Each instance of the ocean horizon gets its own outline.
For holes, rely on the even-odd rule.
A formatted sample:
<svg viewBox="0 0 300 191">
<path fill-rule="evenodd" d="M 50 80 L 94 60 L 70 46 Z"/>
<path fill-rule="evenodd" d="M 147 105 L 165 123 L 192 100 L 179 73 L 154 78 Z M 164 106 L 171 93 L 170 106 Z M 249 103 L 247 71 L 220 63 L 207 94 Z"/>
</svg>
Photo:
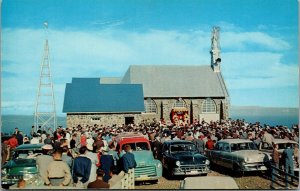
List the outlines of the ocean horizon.
<svg viewBox="0 0 300 191">
<path fill-rule="evenodd" d="M 275 108 L 253 107 L 232 107 L 230 112 L 231 112 L 230 118 L 235 120 L 238 119 L 245 119 L 246 122 L 251 123 L 259 122 L 263 125 L 266 124 L 270 126 L 282 125 L 290 128 L 294 125 L 299 123 L 299 108 Z M 29 134 L 31 129 L 32 125 L 34 125 L 34 115 L 2 115 L 2 120 L 1 133 L 12 133 L 16 127 L 25 134 Z M 57 116 L 57 126 L 61 126 L 66 127 L 66 116 Z"/>
</svg>

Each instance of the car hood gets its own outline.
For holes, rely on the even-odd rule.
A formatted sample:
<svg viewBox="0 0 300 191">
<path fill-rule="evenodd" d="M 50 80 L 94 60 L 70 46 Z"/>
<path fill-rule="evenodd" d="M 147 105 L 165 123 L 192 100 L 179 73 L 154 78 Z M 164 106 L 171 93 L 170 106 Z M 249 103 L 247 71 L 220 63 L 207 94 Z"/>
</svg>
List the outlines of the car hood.
<svg viewBox="0 0 300 191">
<path fill-rule="evenodd" d="M 2 168 L 7 168 L 22 167 L 32 167 L 36 166 L 36 160 L 34 159 L 14 159 L 16 160 L 11 160 L 6 163 Z"/>
<path fill-rule="evenodd" d="M 154 159 L 152 151 L 142 150 L 144 151 L 133 151 L 133 155 L 134 154 L 137 165 L 138 166 L 144 166 L 149 164 L 153 164 L 153 161 Z"/>
<path fill-rule="evenodd" d="M 250 163 L 253 162 L 263 162 L 267 160 L 268 160 L 268 156 L 264 153 L 260 151 L 256 150 L 240 150 L 242 151 L 237 151 L 233 152 L 234 155 L 240 158 L 244 158 L 242 159 L 248 160 L 246 161 Z"/>
<path fill-rule="evenodd" d="M 3 170 L 4 168 L 8 169 L 8 174 L 13 175 L 22 175 L 26 173 L 34 174 L 38 172 L 37 169 L 36 165 L 36 161 L 33 159 L 14 159 L 16 160 L 11 160 L 2 167 Z"/>
<path fill-rule="evenodd" d="M 180 161 L 181 166 L 182 165 L 193 164 L 205 164 L 205 162 L 207 158 L 204 156 L 198 153 L 192 152 L 174 152 L 176 153 L 172 153 L 171 156 L 173 158 L 176 160 Z"/>
</svg>

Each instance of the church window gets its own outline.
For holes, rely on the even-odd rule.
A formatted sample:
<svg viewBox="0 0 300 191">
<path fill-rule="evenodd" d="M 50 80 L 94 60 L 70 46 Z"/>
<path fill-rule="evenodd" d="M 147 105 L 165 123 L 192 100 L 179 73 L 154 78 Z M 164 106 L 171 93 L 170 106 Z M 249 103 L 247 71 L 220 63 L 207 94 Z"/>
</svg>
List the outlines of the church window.
<svg viewBox="0 0 300 191">
<path fill-rule="evenodd" d="M 206 98 L 208 99 L 205 99 L 202 105 L 202 112 L 205 113 L 216 113 L 216 105 L 214 101 L 210 98 Z"/>
<path fill-rule="evenodd" d="M 145 112 L 148 113 L 157 113 L 157 109 L 156 104 L 151 98 L 147 98 L 144 102 L 145 108 Z"/>
<path fill-rule="evenodd" d="M 178 98 L 180 99 L 176 100 L 173 106 L 174 107 L 186 107 L 185 103 L 182 98 Z"/>
</svg>

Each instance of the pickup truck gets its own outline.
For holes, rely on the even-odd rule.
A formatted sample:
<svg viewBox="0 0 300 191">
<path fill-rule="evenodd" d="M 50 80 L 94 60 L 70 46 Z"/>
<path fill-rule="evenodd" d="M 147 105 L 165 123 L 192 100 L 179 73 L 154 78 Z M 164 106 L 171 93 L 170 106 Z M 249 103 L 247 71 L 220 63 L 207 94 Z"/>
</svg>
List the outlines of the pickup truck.
<svg viewBox="0 0 300 191">
<path fill-rule="evenodd" d="M 135 132 L 123 132 L 125 133 L 120 133 L 116 138 L 117 145 L 116 150 L 118 151 L 120 158 L 124 152 L 124 147 L 127 143 L 128 144 L 130 145 L 133 153 L 134 154 L 137 165 L 138 166 L 134 169 L 134 173 L 135 181 L 145 181 L 155 183 L 157 183 L 159 178 L 162 176 L 162 165 L 160 161 L 155 159 L 154 159 L 150 144 L 148 139 L 145 138 L 143 134 Z"/>
</svg>

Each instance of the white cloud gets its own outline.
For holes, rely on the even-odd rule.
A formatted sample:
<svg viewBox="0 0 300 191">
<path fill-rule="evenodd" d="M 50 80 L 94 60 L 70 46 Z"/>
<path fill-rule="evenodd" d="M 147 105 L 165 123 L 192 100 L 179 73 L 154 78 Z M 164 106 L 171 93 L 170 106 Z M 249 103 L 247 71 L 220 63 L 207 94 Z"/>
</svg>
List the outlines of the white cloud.
<svg viewBox="0 0 300 191">
<path fill-rule="evenodd" d="M 294 64 L 287 65 L 282 63 L 282 54 L 277 53 L 263 52 L 230 52 L 223 54 L 222 67 L 223 73 L 225 77 L 229 88 L 232 89 L 264 88 L 272 88 L 290 86 L 298 86 L 298 73 L 299 75 L 298 65 Z"/>
<path fill-rule="evenodd" d="M 122 76 L 130 64 L 180 64 L 185 65 L 210 64 L 210 34 L 201 30 L 189 32 L 167 31 L 151 30 L 143 33 L 109 29 L 96 31 L 65 31 L 49 30 L 49 39 L 51 66 L 57 103 L 57 111 L 61 112 L 64 94 L 65 83 L 70 83 L 72 77 Z M 221 32 L 221 47 L 225 50 L 230 48 L 234 52 L 222 52 L 222 68 L 229 88 L 264 87 L 272 87 L 292 85 L 297 85 L 298 70 L 296 64 L 287 65 L 282 62 L 283 53 L 276 51 L 289 49 L 290 45 L 282 39 L 259 32 Z M 15 106 L 14 108 L 21 106 L 23 102 L 35 102 L 40 70 L 40 64 L 43 53 L 44 39 L 44 30 L 20 29 L 3 29 L 2 48 L 2 67 L 3 71 L 15 73 L 13 77 L 3 77 L 3 102 L 6 108 Z M 261 52 L 253 52 L 252 45 L 259 45 L 265 50 Z"/>
<path fill-rule="evenodd" d="M 255 48 L 260 47 L 261 49 L 268 50 L 276 51 L 287 50 L 291 48 L 291 47 L 288 42 L 276 37 L 273 37 L 265 33 L 261 32 L 224 32 L 221 37 L 222 45 L 222 47 L 227 48 L 229 48 L 237 50 L 245 50 L 249 51 L 255 47 Z"/>
</svg>

